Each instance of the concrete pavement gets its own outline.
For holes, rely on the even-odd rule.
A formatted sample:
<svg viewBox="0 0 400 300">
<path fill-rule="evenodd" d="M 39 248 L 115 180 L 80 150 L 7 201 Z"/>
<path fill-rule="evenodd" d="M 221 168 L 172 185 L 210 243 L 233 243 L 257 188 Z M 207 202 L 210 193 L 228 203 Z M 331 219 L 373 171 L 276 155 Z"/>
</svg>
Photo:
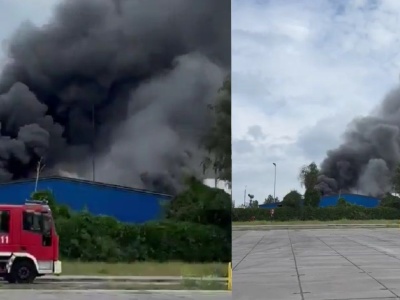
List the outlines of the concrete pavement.
<svg viewBox="0 0 400 300">
<path fill-rule="evenodd" d="M 242 231 L 233 232 L 233 300 L 282 300 L 325 300 L 372 299 L 377 300 L 400 299 L 400 229 L 317 229 L 309 230 Z"/>
<path fill-rule="evenodd" d="M 339 229 L 360 228 L 368 229 L 379 228 L 400 228 L 400 224 L 394 224 L 396 223 L 390 224 L 333 224 L 324 223 L 318 224 L 299 224 L 293 225 L 289 224 L 285 225 L 270 223 L 272 224 L 254 225 L 251 224 L 247 225 L 233 225 L 232 230 L 235 231 L 250 231 L 263 230 L 290 229 L 288 230 L 297 229 Z"/>
</svg>

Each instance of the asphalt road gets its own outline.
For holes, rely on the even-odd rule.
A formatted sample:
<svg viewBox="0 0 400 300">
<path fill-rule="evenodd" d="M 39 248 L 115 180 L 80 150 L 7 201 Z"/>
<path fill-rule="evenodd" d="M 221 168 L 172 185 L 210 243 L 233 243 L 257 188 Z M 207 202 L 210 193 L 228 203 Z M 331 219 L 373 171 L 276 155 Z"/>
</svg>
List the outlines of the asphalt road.
<svg viewBox="0 0 400 300">
<path fill-rule="evenodd" d="M 94 299 L 99 300 L 170 300 L 174 299 L 185 300 L 225 300 L 232 299 L 232 295 L 227 292 L 215 292 L 193 291 L 169 291 L 145 292 L 123 291 L 102 291 L 98 290 L 82 291 L 64 291 L 56 290 L 52 291 L 28 290 L 1 290 L 1 299 L 14 300 L 26 299 L 33 300 L 90 300 Z"/>
<path fill-rule="evenodd" d="M 387 300 L 400 299 L 400 229 L 316 229 L 314 230 L 282 230 L 260 231 L 245 231 L 233 232 L 233 299 L 238 300 L 337 300 Z"/>
</svg>

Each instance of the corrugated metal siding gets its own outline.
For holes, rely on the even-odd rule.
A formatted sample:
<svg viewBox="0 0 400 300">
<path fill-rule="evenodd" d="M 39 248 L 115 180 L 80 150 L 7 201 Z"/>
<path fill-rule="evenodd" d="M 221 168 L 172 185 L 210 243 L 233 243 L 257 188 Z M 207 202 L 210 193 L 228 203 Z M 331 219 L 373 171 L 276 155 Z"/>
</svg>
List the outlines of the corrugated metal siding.
<svg viewBox="0 0 400 300">
<path fill-rule="evenodd" d="M 358 205 L 366 207 L 371 208 L 379 206 L 379 199 L 371 197 L 361 195 L 353 194 L 344 194 L 340 195 L 335 195 L 322 197 L 320 201 L 320 207 L 334 206 L 337 205 L 338 200 L 339 198 L 343 198 L 348 202 L 352 204 Z"/>
<path fill-rule="evenodd" d="M 273 209 L 277 208 L 279 203 L 270 203 L 266 204 L 263 204 L 259 205 L 259 208 L 269 209 Z"/>
<path fill-rule="evenodd" d="M 105 185 L 98 185 L 66 179 L 42 179 L 38 185 L 38 190 L 43 190 L 48 189 L 52 190 L 58 203 L 68 205 L 73 211 L 80 211 L 86 207 L 92 214 L 99 215 L 105 215 L 112 216 L 123 222 L 141 223 L 152 220 L 158 219 L 162 214 L 162 208 L 160 204 L 163 200 L 171 200 L 168 196 L 142 192 Z M 0 185 L 0 203 L 17 204 L 22 204 L 30 195 L 34 189 L 35 181 L 27 181 L 25 182 L 18 182 Z"/>
</svg>

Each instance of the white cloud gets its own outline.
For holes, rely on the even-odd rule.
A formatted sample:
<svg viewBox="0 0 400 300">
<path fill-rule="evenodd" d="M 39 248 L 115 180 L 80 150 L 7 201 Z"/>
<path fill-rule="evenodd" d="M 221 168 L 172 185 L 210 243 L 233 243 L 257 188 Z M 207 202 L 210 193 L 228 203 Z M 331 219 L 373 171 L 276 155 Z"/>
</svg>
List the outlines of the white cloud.
<svg viewBox="0 0 400 300">
<path fill-rule="evenodd" d="M 346 126 L 355 116 L 368 114 L 379 104 L 386 92 L 398 83 L 400 68 L 400 1 L 376 0 L 355 1 L 273 0 L 234 0 L 232 21 L 233 133 L 233 197 L 239 202 L 243 201 L 244 186 L 260 200 L 273 193 L 274 173 L 273 161 L 277 163 L 277 195 L 281 198 L 291 189 L 301 189 L 296 176 L 300 167 L 313 161 L 320 163 L 328 149 L 337 146 Z M 249 133 L 249 127 L 258 125 L 266 138 L 255 140 Z"/>
</svg>

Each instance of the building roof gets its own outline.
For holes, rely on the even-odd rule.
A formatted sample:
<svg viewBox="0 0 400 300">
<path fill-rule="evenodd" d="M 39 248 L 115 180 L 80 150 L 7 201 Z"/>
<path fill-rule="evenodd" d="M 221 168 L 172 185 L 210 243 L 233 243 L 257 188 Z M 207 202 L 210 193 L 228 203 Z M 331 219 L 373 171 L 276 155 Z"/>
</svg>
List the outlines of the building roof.
<svg viewBox="0 0 400 300">
<path fill-rule="evenodd" d="M 81 183 L 89 185 L 105 187 L 134 192 L 141 193 L 156 195 L 161 196 L 167 198 L 171 198 L 174 196 L 167 194 L 159 193 L 137 188 L 128 187 L 120 185 L 111 184 L 99 182 L 83 179 L 66 177 L 60 176 L 49 176 L 45 177 L 40 177 L 39 182 L 41 181 L 48 180 L 53 180 L 68 181 L 77 183 Z M 25 178 L 27 179 L 16 180 L 5 182 L 0 183 L 0 186 L 5 185 L 15 184 L 29 182 L 35 182 L 36 178 Z"/>
</svg>

